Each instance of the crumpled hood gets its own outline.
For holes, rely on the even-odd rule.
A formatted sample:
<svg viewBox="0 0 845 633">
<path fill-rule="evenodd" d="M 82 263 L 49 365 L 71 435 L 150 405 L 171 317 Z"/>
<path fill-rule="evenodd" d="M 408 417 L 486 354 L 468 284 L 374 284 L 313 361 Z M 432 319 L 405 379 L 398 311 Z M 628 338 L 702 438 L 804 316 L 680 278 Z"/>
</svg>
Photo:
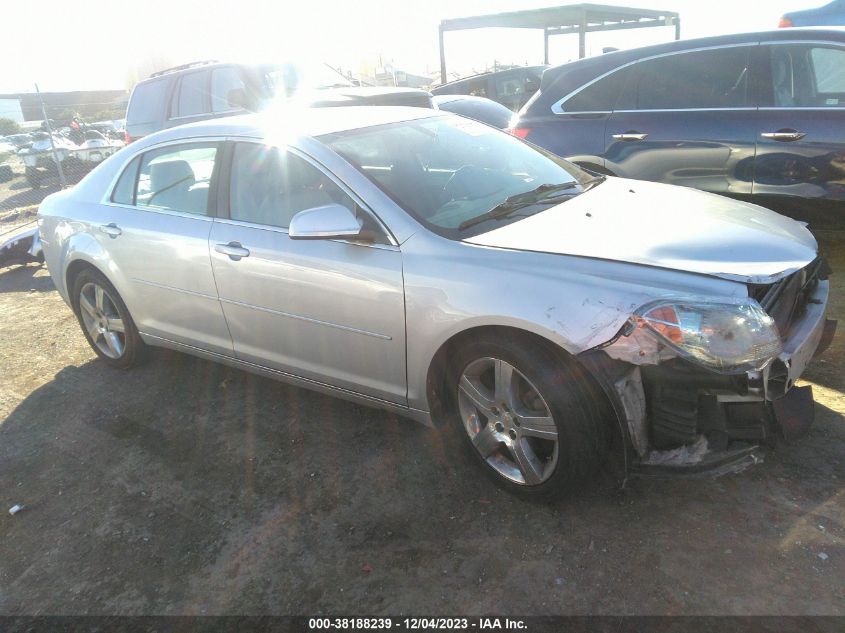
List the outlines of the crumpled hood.
<svg viewBox="0 0 845 633">
<path fill-rule="evenodd" d="M 470 243 L 494 247 L 599 258 L 712 275 L 748 283 L 769 283 L 806 265 L 817 257 L 817 242 L 804 225 L 759 206 L 688 188 L 619 178 L 608 178 L 605 182 L 574 198 L 524 219 L 465 240 Z"/>
</svg>

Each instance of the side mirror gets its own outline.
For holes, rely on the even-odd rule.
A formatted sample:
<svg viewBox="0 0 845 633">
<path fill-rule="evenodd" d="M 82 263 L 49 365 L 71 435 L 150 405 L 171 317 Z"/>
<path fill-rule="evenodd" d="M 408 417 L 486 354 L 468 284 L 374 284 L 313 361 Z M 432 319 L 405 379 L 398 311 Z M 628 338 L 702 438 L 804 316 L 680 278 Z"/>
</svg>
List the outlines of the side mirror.
<svg viewBox="0 0 845 633">
<path fill-rule="evenodd" d="M 350 210 L 341 204 L 330 204 L 301 211 L 294 215 L 289 225 L 288 234 L 291 239 L 349 239 L 362 237 L 362 221 Z"/>
</svg>

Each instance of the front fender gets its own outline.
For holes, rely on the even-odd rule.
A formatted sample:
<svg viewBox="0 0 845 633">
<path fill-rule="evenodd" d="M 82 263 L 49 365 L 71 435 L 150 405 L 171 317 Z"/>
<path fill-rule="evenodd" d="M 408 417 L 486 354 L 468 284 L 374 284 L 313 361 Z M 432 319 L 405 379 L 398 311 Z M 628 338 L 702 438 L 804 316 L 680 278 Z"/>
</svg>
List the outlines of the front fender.
<svg viewBox="0 0 845 633">
<path fill-rule="evenodd" d="M 408 393 L 409 407 L 430 411 L 426 388 L 429 369 L 438 350 L 455 335 L 470 329 L 485 326 L 511 327 L 538 335 L 574 356 L 607 342 L 616 336 L 637 308 L 651 301 L 683 293 L 702 295 L 733 296 L 748 293 L 744 285 L 708 276 L 613 261 L 485 247 L 424 234 L 412 236 L 402 247 L 406 305 Z"/>
</svg>

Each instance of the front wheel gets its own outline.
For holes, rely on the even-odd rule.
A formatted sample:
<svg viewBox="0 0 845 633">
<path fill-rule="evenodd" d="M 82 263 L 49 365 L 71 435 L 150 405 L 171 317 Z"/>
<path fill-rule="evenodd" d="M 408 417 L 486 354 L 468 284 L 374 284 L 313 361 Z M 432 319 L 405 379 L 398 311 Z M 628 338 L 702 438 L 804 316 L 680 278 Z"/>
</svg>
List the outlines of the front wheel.
<svg viewBox="0 0 845 633">
<path fill-rule="evenodd" d="M 609 439 L 607 410 L 604 404 L 604 398 L 591 379 L 576 362 L 532 340 L 515 337 L 488 336 L 465 345 L 457 355 L 451 379 L 461 435 L 465 438 L 471 452 L 498 484 L 522 496 L 533 497 L 555 496 L 569 490 L 595 472 L 605 456 Z"/>
<path fill-rule="evenodd" d="M 72 296 L 73 308 L 85 336 L 92 348 L 98 356 L 114 367 L 126 369 L 136 365 L 142 360 L 145 346 L 131 317 L 127 308 L 114 287 L 102 274 L 90 268 L 82 271 L 76 278 L 73 285 Z"/>
</svg>

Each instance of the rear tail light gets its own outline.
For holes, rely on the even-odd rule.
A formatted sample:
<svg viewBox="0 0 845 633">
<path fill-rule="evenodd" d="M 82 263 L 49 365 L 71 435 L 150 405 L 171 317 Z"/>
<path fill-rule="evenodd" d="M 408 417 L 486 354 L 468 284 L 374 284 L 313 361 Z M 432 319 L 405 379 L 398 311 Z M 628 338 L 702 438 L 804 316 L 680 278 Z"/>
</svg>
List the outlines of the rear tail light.
<svg viewBox="0 0 845 633">
<path fill-rule="evenodd" d="M 531 128 L 523 127 L 510 127 L 505 129 L 506 132 L 516 137 L 521 139 L 525 139 L 530 133 L 532 131 Z"/>
<path fill-rule="evenodd" d="M 794 26 L 793 22 L 788 18 L 784 17 L 781 17 L 778 26 L 780 28 L 789 28 Z"/>
</svg>

